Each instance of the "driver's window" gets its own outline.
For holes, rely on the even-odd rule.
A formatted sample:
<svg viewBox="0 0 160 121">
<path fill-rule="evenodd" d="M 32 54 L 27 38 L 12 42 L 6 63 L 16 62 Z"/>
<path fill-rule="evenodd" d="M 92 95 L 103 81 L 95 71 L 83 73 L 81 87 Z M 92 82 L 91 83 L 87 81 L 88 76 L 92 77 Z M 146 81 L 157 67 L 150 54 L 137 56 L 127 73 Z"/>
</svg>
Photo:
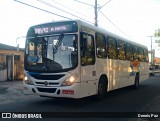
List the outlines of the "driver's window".
<svg viewBox="0 0 160 121">
<path fill-rule="evenodd" d="M 35 54 L 35 50 L 34 52 L 35 48 L 35 44 L 32 42 L 30 42 L 29 45 L 29 54 L 30 56 L 34 56 Z"/>
<path fill-rule="evenodd" d="M 81 33 L 81 63 L 83 66 L 88 65 L 93 65 L 95 62 L 95 52 L 94 39 L 93 35 L 85 34 L 87 33 Z"/>
</svg>

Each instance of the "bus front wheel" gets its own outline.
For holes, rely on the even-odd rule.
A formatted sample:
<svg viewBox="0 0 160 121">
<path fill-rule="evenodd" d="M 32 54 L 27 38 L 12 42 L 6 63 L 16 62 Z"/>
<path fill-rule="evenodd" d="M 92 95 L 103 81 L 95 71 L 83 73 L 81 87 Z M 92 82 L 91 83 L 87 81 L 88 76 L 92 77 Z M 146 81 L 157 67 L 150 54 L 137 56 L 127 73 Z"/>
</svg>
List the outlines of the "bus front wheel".
<svg viewBox="0 0 160 121">
<path fill-rule="evenodd" d="M 106 97 L 107 91 L 107 83 L 105 77 L 101 77 L 99 81 L 98 87 L 98 91 L 96 97 L 98 99 L 102 99 Z"/>
</svg>

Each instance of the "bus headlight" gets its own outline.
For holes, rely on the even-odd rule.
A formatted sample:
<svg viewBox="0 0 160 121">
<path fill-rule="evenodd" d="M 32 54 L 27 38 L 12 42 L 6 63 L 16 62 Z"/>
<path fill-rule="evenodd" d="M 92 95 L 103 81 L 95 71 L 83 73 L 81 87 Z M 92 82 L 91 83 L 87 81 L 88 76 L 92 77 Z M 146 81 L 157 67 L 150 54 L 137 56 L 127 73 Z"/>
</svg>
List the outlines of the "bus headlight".
<svg viewBox="0 0 160 121">
<path fill-rule="evenodd" d="M 29 85 L 34 85 L 32 81 L 31 81 L 27 75 L 25 75 L 24 80 L 25 83 Z"/>
<path fill-rule="evenodd" d="M 77 80 L 78 79 L 78 75 L 76 74 L 77 75 L 73 75 L 66 79 L 62 84 L 62 86 L 70 86 L 74 84 Z"/>
</svg>

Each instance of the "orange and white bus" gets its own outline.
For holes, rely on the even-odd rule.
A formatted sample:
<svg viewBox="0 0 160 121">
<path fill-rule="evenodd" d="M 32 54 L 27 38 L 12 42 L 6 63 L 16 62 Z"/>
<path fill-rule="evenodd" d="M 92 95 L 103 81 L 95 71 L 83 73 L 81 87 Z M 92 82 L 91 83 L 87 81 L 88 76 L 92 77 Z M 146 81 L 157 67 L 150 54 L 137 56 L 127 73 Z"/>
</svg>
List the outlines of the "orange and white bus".
<svg viewBox="0 0 160 121">
<path fill-rule="evenodd" d="M 55 97 L 77 98 L 88 97 L 86 96 L 96 95 L 97 98 L 102 98 L 106 96 L 107 92 L 113 90 L 124 87 L 132 85 L 136 88 L 138 88 L 141 81 L 148 79 L 149 73 L 148 52 L 147 47 L 129 40 L 123 38 L 107 31 L 94 26 L 79 20 L 73 20 L 71 21 L 60 21 L 41 24 L 34 26 L 30 27 L 27 34 L 25 49 L 25 60 L 24 64 L 25 72 L 25 77 L 23 82 L 26 93 L 35 94 L 42 96 Z"/>
</svg>

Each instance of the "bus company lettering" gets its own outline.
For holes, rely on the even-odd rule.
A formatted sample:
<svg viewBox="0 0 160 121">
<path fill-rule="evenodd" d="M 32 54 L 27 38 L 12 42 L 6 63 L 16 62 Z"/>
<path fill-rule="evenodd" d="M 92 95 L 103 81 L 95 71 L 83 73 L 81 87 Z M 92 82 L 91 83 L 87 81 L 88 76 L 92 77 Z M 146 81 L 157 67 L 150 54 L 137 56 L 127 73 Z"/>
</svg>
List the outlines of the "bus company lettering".
<svg viewBox="0 0 160 121">
<path fill-rule="evenodd" d="M 140 61 L 136 61 L 134 60 L 131 62 L 132 66 L 137 68 L 140 64 Z"/>
</svg>

